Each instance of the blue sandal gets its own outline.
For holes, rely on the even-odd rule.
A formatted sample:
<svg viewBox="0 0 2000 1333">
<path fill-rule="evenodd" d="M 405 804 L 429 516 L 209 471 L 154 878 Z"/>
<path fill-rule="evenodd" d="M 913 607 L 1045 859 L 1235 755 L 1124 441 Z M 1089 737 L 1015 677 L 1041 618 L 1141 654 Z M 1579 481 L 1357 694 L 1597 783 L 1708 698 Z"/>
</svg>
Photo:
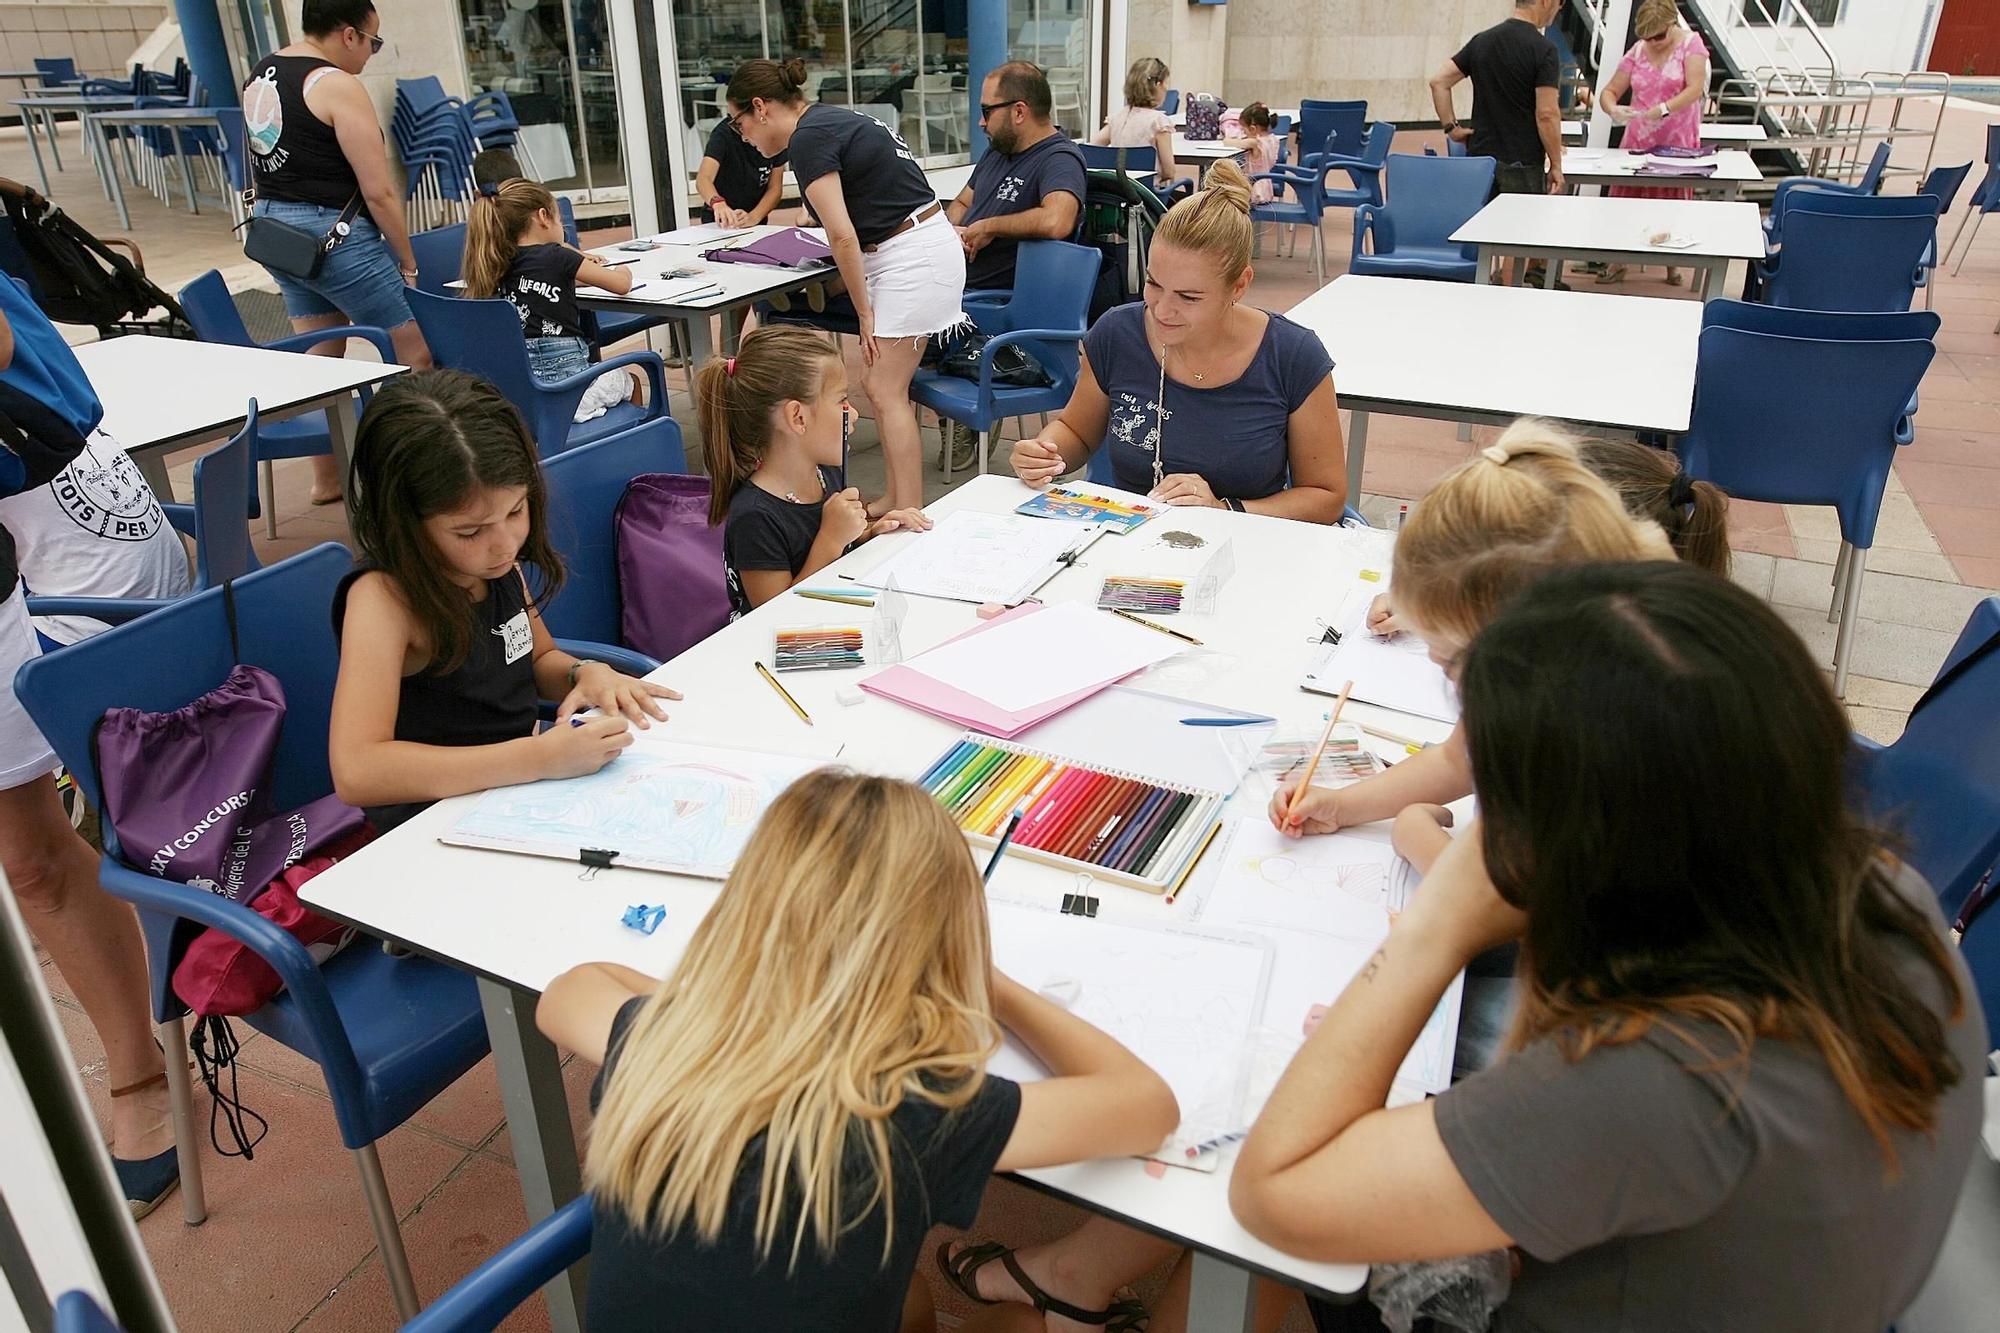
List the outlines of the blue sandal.
<svg viewBox="0 0 2000 1333">
<path fill-rule="evenodd" d="M 112 1165 L 134 1221 L 141 1219 L 155 1209 L 180 1183 L 176 1147 L 169 1148 L 147 1159 L 123 1159 L 113 1155 Z M 114 1099 L 140 1092 L 167 1081 L 167 1073 L 163 1070 L 149 1078 L 111 1091 L 110 1096 Z"/>
</svg>

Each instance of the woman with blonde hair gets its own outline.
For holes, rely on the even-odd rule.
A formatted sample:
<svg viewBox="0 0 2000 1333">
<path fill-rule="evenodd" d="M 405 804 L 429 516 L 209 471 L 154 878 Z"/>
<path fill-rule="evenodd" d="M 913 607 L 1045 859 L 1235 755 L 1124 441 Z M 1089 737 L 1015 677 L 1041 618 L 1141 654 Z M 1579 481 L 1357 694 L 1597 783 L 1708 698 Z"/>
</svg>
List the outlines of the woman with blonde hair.
<svg viewBox="0 0 2000 1333">
<path fill-rule="evenodd" d="M 1638 39 L 1622 58 L 1598 98 L 1604 111 L 1625 127 L 1622 148 L 1636 153 L 1663 147 L 1692 149 L 1700 147 L 1701 103 L 1708 85 L 1709 53 L 1702 37 L 1682 24 L 1675 0 L 1643 0 L 1635 7 L 1633 23 Z M 1611 196 L 1692 200 L 1693 189 L 1682 187 L 1613 186 Z M 1617 283 L 1625 277 L 1627 270 L 1623 264 L 1611 266 L 1597 278 L 1600 283 Z M 1667 267 L 1668 283 L 1679 283 L 1678 271 Z M 1620 105 L 1629 90 L 1630 105 Z"/>
<path fill-rule="evenodd" d="M 1239 168 L 1222 161 L 1209 171 L 1207 186 L 1168 211 L 1155 232 L 1148 257 L 1143 300 L 1109 310 L 1088 332 L 1076 387 L 1068 404 L 1038 437 L 1017 443 L 1011 455 L 1015 474 L 1036 490 L 1083 466 L 1099 448 L 1107 449 L 1115 485 L 1174 505 L 1215 507 L 1329 524 L 1339 521 L 1347 498 L 1344 451 L 1330 357 L 1317 335 L 1284 317 L 1243 303 L 1253 277 L 1249 184 Z"/>
<path fill-rule="evenodd" d="M 1176 1125 L 1179 1111 L 1168 1085 L 1110 1037 L 996 972 L 991 958 L 982 882 L 961 833 L 927 792 L 907 782 L 823 768 L 796 781 L 768 809 L 682 957 L 664 981 L 612 963 L 581 965 L 549 984 L 536 1015 L 551 1040 L 602 1063 L 585 1177 L 597 1201 L 588 1313 L 595 1328 L 654 1327 L 666 1316 L 685 1328 L 863 1330 L 932 1328 L 922 1282 L 911 1283 L 920 1243 L 933 1224 L 971 1225 L 990 1173 L 1153 1150 Z M 984 1072 L 1004 1026 L 1052 1071 L 1050 1079 L 1022 1085 Z"/>
<path fill-rule="evenodd" d="M 1162 187 L 1172 183 L 1175 173 L 1172 120 L 1159 108 L 1169 76 L 1168 67 L 1156 57 L 1144 57 L 1133 62 L 1125 78 L 1123 88 L 1124 105 L 1110 113 L 1104 124 L 1089 140 L 1093 145 L 1130 148 L 1153 147 L 1156 155 L 1156 178 Z"/>
</svg>

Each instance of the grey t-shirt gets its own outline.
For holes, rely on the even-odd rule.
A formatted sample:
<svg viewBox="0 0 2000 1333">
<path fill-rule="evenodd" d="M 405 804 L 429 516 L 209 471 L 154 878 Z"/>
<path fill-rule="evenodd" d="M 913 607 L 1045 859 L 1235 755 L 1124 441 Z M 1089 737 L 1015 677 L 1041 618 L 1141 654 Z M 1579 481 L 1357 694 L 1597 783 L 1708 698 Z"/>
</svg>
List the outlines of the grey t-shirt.
<svg viewBox="0 0 2000 1333">
<path fill-rule="evenodd" d="M 1658 1333 L 1754 1329 L 1881 1333 L 1920 1290 L 1951 1217 L 1979 1130 L 1987 1032 L 1969 976 L 1951 949 L 1967 1009 L 1946 1035 L 1962 1076 L 1938 1104 L 1935 1135 L 1893 1132 L 1899 1173 L 1891 1179 L 1880 1150 L 1813 1047 L 1764 1039 L 1754 1045 L 1747 1078 L 1697 1068 L 1711 1061 L 1659 1025 L 1640 1041 L 1597 1049 L 1573 1064 L 1545 1039 L 1453 1087 L 1434 1103 L 1443 1142 L 1477 1199 L 1523 1251 L 1523 1267 L 1492 1327 L 1500 1331 Z M 1934 974 L 1911 949 L 1903 972 L 1940 1014 L 1945 1002 Z M 1899 883 L 1943 932 L 1933 895 L 1919 876 L 1906 871 Z M 1733 1049 L 1715 1028 L 1684 1023 L 1718 1057 Z"/>
</svg>

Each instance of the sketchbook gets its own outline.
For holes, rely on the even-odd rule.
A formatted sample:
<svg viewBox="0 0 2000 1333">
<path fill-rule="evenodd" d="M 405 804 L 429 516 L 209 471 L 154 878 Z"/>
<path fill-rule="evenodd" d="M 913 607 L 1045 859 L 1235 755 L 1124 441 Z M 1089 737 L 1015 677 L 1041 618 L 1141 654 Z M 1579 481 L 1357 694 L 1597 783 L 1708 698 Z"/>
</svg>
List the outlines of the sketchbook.
<svg viewBox="0 0 2000 1333">
<path fill-rule="evenodd" d="M 1457 697 L 1442 668 L 1431 660 L 1427 643 L 1407 631 L 1385 638 L 1369 632 L 1365 621 L 1377 589 L 1375 585 L 1360 585 L 1350 592 L 1329 625 L 1334 641 L 1318 648 L 1301 682 L 1301 689 L 1337 697 L 1344 683 L 1353 680 L 1352 699 L 1374 705 L 1455 725 L 1459 717 Z"/>
<path fill-rule="evenodd" d="M 629 867 L 715 879 L 724 879 L 770 803 L 798 777 L 823 765 L 820 759 L 661 741 L 632 747 L 594 774 L 493 789 L 438 839 L 447 844 L 550 857 L 604 868 Z"/>
<path fill-rule="evenodd" d="M 1298 839 L 1280 834 L 1264 817 L 1243 817 L 1226 829 L 1216 855 L 1216 881 L 1198 908 L 1200 924 L 1311 941 L 1311 948 L 1289 950 L 1274 966 L 1268 990 L 1267 1027 L 1294 1050 L 1386 938 L 1394 916 L 1402 910 L 1421 878 L 1380 833 L 1344 833 Z M 1463 989 L 1463 974 L 1450 985 L 1398 1072 L 1397 1083 L 1422 1094 L 1440 1092 L 1450 1085 Z"/>
<path fill-rule="evenodd" d="M 1013 979 L 1109 1033 L 1162 1076 L 1175 1093 L 1183 1117 L 1179 1128 L 1154 1158 L 1212 1171 L 1214 1154 L 1199 1163 L 1188 1156 L 1188 1146 L 1242 1129 L 1243 1056 L 1264 1007 L 1272 956 L 1271 944 L 1260 937 L 1203 926 L 1146 924 L 1064 915 L 1054 909 L 988 900 L 994 965 Z M 995 1074 L 1021 1081 L 1037 1081 L 1048 1071 L 1011 1037 L 988 1067 Z"/>
<path fill-rule="evenodd" d="M 1026 516 L 1080 523 L 1108 524 L 1121 533 L 1133 531 L 1167 507 L 1137 495 L 1107 487 L 1074 483 L 1052 486 L 1015 508 L 1015 512 Z"/>
<path fill-rule="evenodd" d="M 1105 530 L 1101 527 L 1037 521 L 1017 515 L 958 510 L 941 516 L 931 530 L 898 537 L 896 550 L 869 573 L 856 576 L 856 583 L 879 588 L 893 586 L 904 593 L 979 603 L 1019 604 L 1035 593 Z"/>
</svg>

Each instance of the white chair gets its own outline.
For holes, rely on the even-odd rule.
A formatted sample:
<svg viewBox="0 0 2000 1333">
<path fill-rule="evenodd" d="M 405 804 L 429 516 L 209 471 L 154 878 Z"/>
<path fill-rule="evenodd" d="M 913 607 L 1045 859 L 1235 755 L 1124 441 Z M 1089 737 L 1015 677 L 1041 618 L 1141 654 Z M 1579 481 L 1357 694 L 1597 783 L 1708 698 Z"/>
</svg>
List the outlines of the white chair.
<svg viewBox="0 0 2000 1333">
<path fill-rule="evenodd" d="M 893 131 L 899 132 L 900 110 L 894 103 L 879 102 L 854 105 L 850 108 L 861 114 L 870 116 L 880 121 Z"/>
<path fill-rule="evenodd" d="M 1083 137 L 1089 128 L 1085 123 L 1082 76 L 1079 69 L 1068 67 L 1051 67 L 1048 71 L 1048 80 L 1052 96 L 1052 120 L 1073 137 Z M 1074 113 L 1073 117 L 1066 116 L 1066 109 Z"/>
<path fill-rule="evenodd" d="M 953 75 L 947 71 L 919 76 L 913 89 L 917 96 L 919 114 L 924 128 L 920 138 L 924 152 L 935 151 L 932 136 L 942 134 L 944 153 L 964 150 L 968 143 L 968 113 L 967 90 L 953 86 Z"/>
</svg>

